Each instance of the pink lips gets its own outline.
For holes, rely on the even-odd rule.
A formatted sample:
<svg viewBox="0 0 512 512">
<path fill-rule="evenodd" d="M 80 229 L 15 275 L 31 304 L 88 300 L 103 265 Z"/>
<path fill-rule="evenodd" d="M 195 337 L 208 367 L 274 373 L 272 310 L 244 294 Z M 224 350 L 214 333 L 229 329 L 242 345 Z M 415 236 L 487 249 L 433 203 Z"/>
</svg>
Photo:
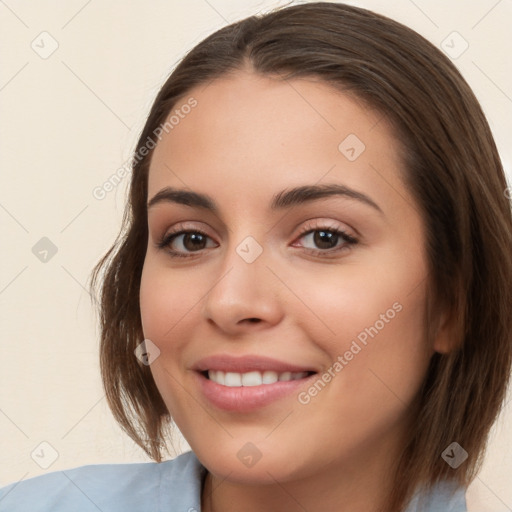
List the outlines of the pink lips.
<svg viewBox="0 0 512 512">
<path fill-rule="evenodd" d="M 301 379 L 288 381 L 279 381 L 272 384 L 244 387 L 230 387 L 219 384 L 207 378 L 205 374 L 207 370 L 218 370 L 226 372 L 245 373 L 252 371 L 274 371 L 279 373 L 288 372 L 317 372 L 312 368 L 259 356 L 252 356 L 234 357 L 226 355 L 217 355 L 202 359 L 194 366 L 201 391 L 205 398 L 213 405 L 222 410 L 240 413 L 254 411 L 293 393 L 297 394 L 299 390 L 308 381 L 315 378 L 315 374 Z"/>
<path fill-rule="evenodd" d="M 201 372 L 209 370 L 220 370 L 226 372 L 246 373 L 252 371 L 263 371 L 268 370 L 280 373 L 285 372 L 293 372 L 316 371 L 314 368 L 292 364 L 274 359 L 260 356 L 252 355 L 237 357 L 222 354 L 204 358 L 197 362 L 193 369 Z"/>
</svg>

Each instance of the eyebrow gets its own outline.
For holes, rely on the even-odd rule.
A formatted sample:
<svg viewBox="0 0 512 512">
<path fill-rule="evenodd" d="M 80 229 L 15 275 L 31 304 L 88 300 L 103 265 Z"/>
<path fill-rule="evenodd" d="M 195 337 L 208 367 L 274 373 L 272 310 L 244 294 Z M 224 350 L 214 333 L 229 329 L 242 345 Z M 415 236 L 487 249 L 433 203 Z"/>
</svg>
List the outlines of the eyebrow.
<svg viewBox="0 0 512 512">
<path fill-rule="evenodd" d="M 320 185 L 306 185 L 284 190 L 273 196 L 270 206 L 271 211 L 282 210 L 323 198 L 335 196 L 341 196 L 356 200 L 374 209 L 383 214 L 382 208 L 368 196 L 363 193 L 342 185 L 336 184 L 324 184 Z M 219 209 L 215 201 L 209 196 L 205 194 L 183 189 L 177 189 L 170 187 L 166 187 L 157 192 L 148 203 L 148 209 L 160 203 L 175 203 L 205 209 L 217 214 Z"/>
</svg>

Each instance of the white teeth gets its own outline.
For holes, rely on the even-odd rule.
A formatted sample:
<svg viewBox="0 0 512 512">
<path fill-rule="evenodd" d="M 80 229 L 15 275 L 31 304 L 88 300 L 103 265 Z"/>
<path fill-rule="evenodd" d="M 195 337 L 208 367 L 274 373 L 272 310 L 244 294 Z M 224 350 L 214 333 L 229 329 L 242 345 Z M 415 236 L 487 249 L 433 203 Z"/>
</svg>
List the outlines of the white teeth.
<svg viewBox="0 0 512 512">
<path fill-rule="evenodd" d="M 254 371 L 252 372 L 245 373 L 241 375 L 241 382 L 242 386 L 257 386 L 262 384 L 262 377 L 259 371 Z"/>
<path fill-rule="evenodd" d="M 220 384 L 225 385 L 225 373 L 221 371 L 214 371 L 215 375 L 216 374 L 214 378 L 216 382 Z"/>
<path fill-rule="evenodd" d="M 225 372 L 225 380 L 224 385 L 230 387 L 240 387 L 242 384 L 242 375 L 238 373 L 229 372 Z M 214 375 L 214 378 L 217 377 L 218 373 L 223 373 L 219 371 L 218 370 L 217 375 Z"/>
<path fill-rule="evenodd" d="M 258 386 L 264 384 L 273 384 L 279 381 L 283 381 L 298 380 L 307 377 L 308 372 L 287 372 L 279 373 L 272 371 L 266 371 L 262 372 L 258 371 L 254 371 L 241 374 L 241 373 L 217 371 L 213 370 L 208 370 L 208 378 L 214 382 L 229 387 L 245 387 Z"/>
<path fill-rule="evenodd" d="M 272 384 L 278 381 L 278 373 L 273 371 L 265 371 L 264 373 L 263 371 L 262 382 L 264 384 Z"/>
</svg>

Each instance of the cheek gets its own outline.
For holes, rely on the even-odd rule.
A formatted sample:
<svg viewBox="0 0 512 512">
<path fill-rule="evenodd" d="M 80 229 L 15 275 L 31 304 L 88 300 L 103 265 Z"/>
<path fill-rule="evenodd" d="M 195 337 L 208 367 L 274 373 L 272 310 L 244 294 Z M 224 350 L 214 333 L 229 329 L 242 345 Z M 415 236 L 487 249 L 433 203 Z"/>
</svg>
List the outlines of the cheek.
<svg viewBox="0 0 512 512">
<path fill-rule="evenodd" d="M 177 375 L 171 366 L 178 360 L 179 344 L 175 342 L 171 343 L 166 341 L 173 338 L 178 341 L 176 324 L 178 319 L 184 316 L 184 297 L 189 289 L 171 280 L 166 272 L 150 258 L 146 258 L 143 269 L 139 294 L 141 318 L 144 338 L 152 341 L 160 349 L 160 355 L 151 363 L 150 368 L 155 383 L 169 411 L 174 415 L 177 408 L 175 405 L 176 387 L 180 385 L 170 376 Z"/>
<path fill-rule="evenodd" d="M 297 302 L 297 310 L 302 309 L 304 314 L 294 316 L 298 321 L 306 322 L 309 327 L 314 329 L 317 335 L 311 339 L 343 340 L 356 337 L 368 329 L 376 324 L 379 331 L 388 330 L 390 324 L 398 324 L 406 319 L 421 334 L 423 320 L 424 288 L 421 284 L 425 277 L 424 265 L 411 261 L 410 256 L 406 262 L 387 262 L 383 259 L 377 258 L 370 262 L 336 268 L 329 267 L 311 272 L 303 272 L 300 278 L 290 275 L 285 277 L 294 284 L 294 291 L 301 303 Z"/>
<path fill-rule="evenodd" d="M 141 280 L 139 299 L 144 336 L 159 344 L 160 350 L 167 350 L 167 343 L 163 344 L 163 340 L 177 340 L 175 334 L 181 329 L 181 325 L 187 321 L 187 315 L 191 314 L 194 306 L 200 300 L 201 294 L 197 287 L 191 284 L 191 274 L 182 272 L 171 272 L 152 258 L 147 258 L 144 264 Z"/>
<path fill-rule="evenodd" d="M 160 356 L 151 364 L 150 369 L 156 384 L 168 408 L 178 422 L 182 411 L 188 408 L 183 405 L 189 397 L 183 390 L 182 373 L 183 353 L 187 346 L 190 335 L 197 326 L 197 313 L 195 308 L 199 308 L 209 287 L 203 272 L 176 272 L 168 268 L 154 256 L 149 256 L 145 261 L 142 274 L 139 296 L 142 326 L 144 337 L 152 341 L 160 349 Z M 181 406 L 177 402 L 183 402 Z"/>
<path fill-rule="evenodd" d="M 162 333 L 169 328 L 165 311 L 171 309 L 169 300 L 172 293 L 165 284 L 163 279 L 157 279 L 157 273 L 154 265 L 147 261 L 144 264 L 141 280 L 139 299 L 140 303 L 141 319 L 145 338 L 150 339 L 155 342 L 160 338 Z"/>
<path fill-rule="evenodd" d="M 323 275 L 317 273 L 314 279 L 303 279 L 297 295 L 304 297 L 309 310 L 299 321 L 328 356 L 333 365 L 338 361 L 338 365 L 331 367 L 331 373 L 341 378 L 332 378 L 332 390 L 336 389 L 345 396 L 357 396 L 357 401 L 349 401 L 355 408 L 388 403 L 392 409 L 401 408 L 412 400 L 423 379 L 432 353 L 426 343 L 424 334 L 425 270 L 421 257 L 413 262 L 410 252 L 407 256 L 407 265 L 394 261 L 391 266 L 384 258 L 378 263 L 358 268 L 342 268 L 338 274 L 328 270 Z"/>
</svg>

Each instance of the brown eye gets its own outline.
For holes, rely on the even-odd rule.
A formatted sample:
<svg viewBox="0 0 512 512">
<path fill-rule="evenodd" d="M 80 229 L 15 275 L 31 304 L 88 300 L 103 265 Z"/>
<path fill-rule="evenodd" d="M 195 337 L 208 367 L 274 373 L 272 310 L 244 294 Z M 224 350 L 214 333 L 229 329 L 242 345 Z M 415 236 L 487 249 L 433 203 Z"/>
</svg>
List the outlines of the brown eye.
<svg viewBox="0 0 512 512">
<path fill-rule="evenodd" d="M 179 237 L 183 237 L 181 243 L 182 246 L 188 251 L 200 250 L 205 248 L 206 242 L 207 237 L 203 234 L 194 232 L 184 233 L 179 235 L 175 235 L 171 241 L 176 241 Z"/>
<path fill-rule="evenodd" d="M 187 257 L 189 252 L 190 253 L 198 252 L 208 247 L 207 244 L 210 237 L 201 231 L 194 230 L 182 231 L 167 234 L 158 244 L 158 248 L 162 249 L 166 248 L 172 256 L 180 256 Z"/>
<path fill-rule="evenodd" d="M 319 230 L 312 233 L 314 234 L 313 239 L 314 243 L 318 248 L 323 249 L 330 249 L 336 246 L 339 239 L 339 234 L 332 232 Z"/>
<path fill-rule="evenodd" d="M 358 241 L 354 238 L 341 230 L 332 228 L 324 228 L 320 227 L 315 229 L 310 229 L 300 236 L 300 239 L 309 240 L 309 244 L 313 247 L 307 247 L 307 244 L 301 244 L 307 249 L 319 254 L 336 252 L 343 249 L 348 248 L 348 246 L 356 244 Z"/>
</svg>

